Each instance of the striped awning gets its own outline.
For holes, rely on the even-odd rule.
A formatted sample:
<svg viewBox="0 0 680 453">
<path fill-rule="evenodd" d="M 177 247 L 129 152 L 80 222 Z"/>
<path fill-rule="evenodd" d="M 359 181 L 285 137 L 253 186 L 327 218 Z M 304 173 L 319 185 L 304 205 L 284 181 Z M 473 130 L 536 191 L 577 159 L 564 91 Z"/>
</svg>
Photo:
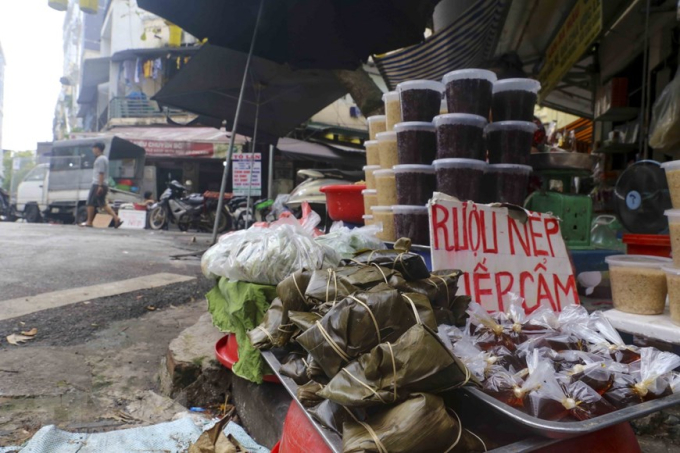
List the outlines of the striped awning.
<svg viewBox="0 0 680 453">
<path fill-rule="evenodd" d="M 422 43 L 381 56 L 374 57 L 377 67 L 390 90 L 403 81 L 419 79 L 439 80 L 449 71 L 474 67 L 493 56 L 505 13 L 507 0 L 478 0 L 450 25 L 431 36 Z"/>
</svg>

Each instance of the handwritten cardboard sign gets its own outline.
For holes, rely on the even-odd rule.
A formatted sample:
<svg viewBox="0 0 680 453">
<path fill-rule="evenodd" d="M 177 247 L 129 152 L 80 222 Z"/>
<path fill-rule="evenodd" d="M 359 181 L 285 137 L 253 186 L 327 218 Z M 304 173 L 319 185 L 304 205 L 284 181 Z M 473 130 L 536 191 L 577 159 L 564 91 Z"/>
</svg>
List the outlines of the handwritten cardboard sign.
<svg viewBox="0 0 680 453">
<path fill-rule="evenodd" d="M 507 208 L 481 205 L 470 202 L 461 202 L 441 194 L 436 194 L 429 204 L 431 245 L 433 270 L 458 269 L 466 272 L 459 286 L 459 293 L 469 295 L 489 311 L 504 310 L 504 305 L 509 293 L 520 294 L 525 300 L 525 309 L 530 312 L 540 304 L 548 304 L 557 311 L 570 304 L 579 304 L 576 285 L 569 257 L 560 231 L 559 220 L 551 215 L 525 211 L 528 215 L 525 221 L 514 218 L 524 216 L 509 216 Z"/>
</svg>

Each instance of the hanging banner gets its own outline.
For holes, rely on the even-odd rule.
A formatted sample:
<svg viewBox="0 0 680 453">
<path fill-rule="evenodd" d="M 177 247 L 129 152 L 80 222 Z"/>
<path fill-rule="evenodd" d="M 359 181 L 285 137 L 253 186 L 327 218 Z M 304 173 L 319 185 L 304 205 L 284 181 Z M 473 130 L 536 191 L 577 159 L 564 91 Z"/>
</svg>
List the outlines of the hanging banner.
<svg viewBox="0 0 680 453">
<path fill-rule="evenodd" d="M 232 191 L 234 195 L 248 196 L 249 194 L 255 198 L 261 196 L 262 190 L 262 170 L 261 153 L 235 153 L 232 157 Z M 252 166 L 252 176 L 251 173 L 251 164 Z"/>
<path fill-rule="evenodd" d="M 181 156 L 204 157 L 211 157 L 214 153 L 214 144 L 210 143 L 175 141 L 145 140 L 140 140 L 128 138 L 128 140 L 137 145 L 144 148 L 147 156 L 170 157 Z"/>
<path fill-rule="evenodd" d="M 567 250 L 560 231 L 559 220 L 551 215 L 518 210 L 518 215 L 509 215 L 508 209 L 459 201 L 441 194 L 435 194 L 429 205 L 432 264 L 434 270 L 449 269 L 460 269 L 466 273 L 459 284 L 459 293 L 469 295 L 489 311 L 503 311 L 509 293 L 520 294 L 525 300 L 525 308 L 529 313 L 541 304 L 548 304 L 557 312 L 567 305 L 579 303 L 576 284 Z"/>
<path fill-rule="evenodd" d="M 543 66 L 538 76 L 542 87 L 537 100 L 540 104 L 546 97 L 558 84 L 566 74 L 582 57 L 588 48 L 599 35 L 602 29 L 602 0 L 578 0 L 557 34 L 547 49 Z"/>
</svg>

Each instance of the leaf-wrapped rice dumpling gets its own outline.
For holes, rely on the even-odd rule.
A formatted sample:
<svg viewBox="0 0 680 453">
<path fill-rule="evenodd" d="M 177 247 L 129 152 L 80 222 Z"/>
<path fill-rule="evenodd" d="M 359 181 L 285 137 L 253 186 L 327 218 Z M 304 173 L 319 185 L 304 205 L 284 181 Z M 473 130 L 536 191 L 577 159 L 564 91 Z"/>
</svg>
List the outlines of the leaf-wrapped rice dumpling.
<svg viewBox="0 0 680 453">
<path fill-rule="evenodd" d="M 276 298 L 271 304 L 264 316 L 262 323 L 254 329 L 249 331 L 247 334 L 253 346 L 257 349 L 269 349 L 273 347 L 281 347 L 285 345 L 296 330 L 295 326 L 289 322 L 287 312 L 284 308 L 280 298 Z"/>
<path fill-rule="evenodd" d="M 305 384 L 298 387 L 296 394 L 298 399 L 303 406 L 308 407 L 312 407 L 318 404 L 324 400 L 316 393 L 323 388 L 323 385 L 314 381 L 310 381 Z"/>
<path fill-rule="evenodd" d="M 329 378 L 333 377 L 346 364 L 363 353 L 368 351 L 380 343 L 394 341 L 417 322 L 413 309 L 397 290 L 389 290 L 372 293 L 358 293 L 344 299 L 335 305 L 320 321 L 297 337 L 296 341 L 310 353 Z"/>
<path fill-rule="evenodd" d="M 417 393 L 407 400 L 398 405 L 375 414 L 369 417 L 366 422 L 352 422 L 344 424 L 343 435 L 343 453 L 410 453 L 414 452 L 425 453 L 441 453 L 451 451 L 460 441 L 464 432 L 458 419 L 447 412 L 443 400 L 435 395 L 423 393 Z"/>
<path fill-rule="evenodd" d="M 284 376 L 291 378 L 297 385 L 302 385 L 310 381 L 309 377 L 307 375 L 307 366 L 304 353 L 300 352 L 292 352 L 282 360 L 279 372 Z"/>
<path fill-rule="evenodd" d="M 465 365 L 452 354 L 432 331 L 423 325 L 417 324 L 411 328 L 392 344 L 382 343 L 349 364 L 333 377 L 327 386 L 319 392 L 320 396 L 347 407 L 365 407 L 393 403 L 406 399 L 412 393 L 421 392 L 438 393 L 464 385 L 473 379 Z"/>
<path fill-rule="evenodd" d="M 360 264 L 370 265 L 375 264 L 400 272 L 405 280 L 410 281 L 425 279 L 429 277 L 430 273 L 423 258 L 416 253 L 409 252 L 410 246 L 410 240 L 401 239 L 395 243 L 394 250 L 379 250 L 367 251 L 359 253 L 352 259 L 343 261 L 345 265 Z"/>
</svg>

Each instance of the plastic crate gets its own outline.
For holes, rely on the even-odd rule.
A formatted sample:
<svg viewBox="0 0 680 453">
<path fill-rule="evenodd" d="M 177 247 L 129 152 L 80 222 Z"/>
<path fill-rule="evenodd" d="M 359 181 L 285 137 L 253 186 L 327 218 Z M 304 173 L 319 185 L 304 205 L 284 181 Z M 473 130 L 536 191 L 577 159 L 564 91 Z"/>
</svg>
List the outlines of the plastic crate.
<svg viewBox="0 0 680 453">
<path fill-rule="evenodd" d="M 543 213 L 551 213 L 555 216 L 561 219 L 560 228 L 567 247 L 586 247 L 590 246 L 590 234 L 592 215 L 592 201 L 590 197 L 583 195 L 564 194 L 556 192 L 549 192 L 536 191 L 526 201 L 525 206 L 528 210 Z"/>
</svg>

